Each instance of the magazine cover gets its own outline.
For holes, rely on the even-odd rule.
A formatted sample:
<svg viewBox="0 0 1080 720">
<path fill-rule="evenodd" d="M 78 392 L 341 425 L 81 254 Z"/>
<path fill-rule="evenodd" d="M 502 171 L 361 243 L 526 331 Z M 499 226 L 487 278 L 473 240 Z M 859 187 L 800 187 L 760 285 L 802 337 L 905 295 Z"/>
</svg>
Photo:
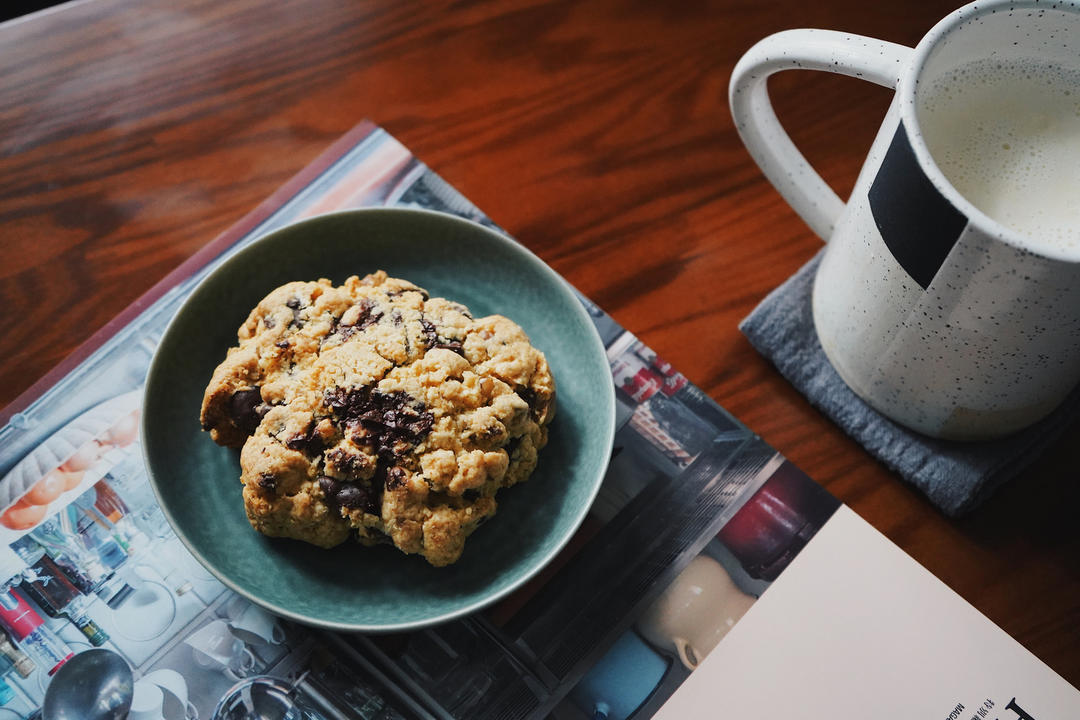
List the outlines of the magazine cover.
<svg viewBox="0 0 1080 720">
<path fill-rule="evenodd" d="M 778 652 L 805 661 L 820 650 L 821 633 L 802 633 L 798 641 L 776 634 L 774 616 L 805 625 L 831 603 L 828 595 L 810 599 L 824 572 L 873 577 L 847 570 L 862 561 L 891 569 L 888 578 L 911 574 L 908 587 L 938 582 L 850 512 L 591 302 L 580 296 L 605 345 L 617 398 L 616 436 L 610 466 L 592 511 L 567 548 L 537 578 L 512 595 L 472 616 L 411 633 L 370 636 L 319 631 L 284 621 L 231 592 L 200 565 L 173 533 L 155 500 L 143 466 L 138 432 L 143 380 L 161 334 L 185 297 L 217 263 L 276 227 L 336 209 L 375 206 L 416 207 L 455 214 L 499 230 L 490 220 L 383 130 L 364 123 L 90 342 L 95 346 L 50 375 L 0 415 L 0 720 L 36 717 L 56 672 L 76 654 L 98 646 L 113 650 L 129 664 L 135 678 L 132 719 L 263 718 L 557 718 L 574 719 L 716 716 L 727 706 L 736 716 L 781 717 L 780 713 L 828 717 L 824 680 L 811 683 L 801 707 L 769 706 L 763 685 Z M 992 674 L 923 697 L 931 718 L 1066 717 L 1063 709 L 1080 707 L 1074 690 L 1018 646 L 1002 651 L 1031 671 L 1011 689 Z M 1012 641 L 942 585 L 943 602 L 999 634 Z M 853 548 L 876 548 L 890 561 L 845 556 Z M 856 637 L 882 625 L 868 620 L 842 624 Z M 850 602 L 859 603 L 876 584 L 849 588 Z M 840 660 L 819 663 L 822 672 L 851 671 Z M 839 657 L 866 659 L 835 644 Z"/>
</svg>

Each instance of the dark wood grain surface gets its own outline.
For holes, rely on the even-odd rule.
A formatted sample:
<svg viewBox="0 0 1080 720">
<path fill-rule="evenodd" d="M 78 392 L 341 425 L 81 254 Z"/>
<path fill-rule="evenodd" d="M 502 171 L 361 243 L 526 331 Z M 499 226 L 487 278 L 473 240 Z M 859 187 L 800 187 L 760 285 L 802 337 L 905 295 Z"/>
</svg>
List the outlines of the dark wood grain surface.
<svg viewBox="0 0 1080 720">
<path fill-rule="evenodd" d="M 950 521 L 809 406 L 742 337 L 735 326 L 765 295 L 815 253 L 821 244 L 762 177 L 733 130 L 725 95 L 732 66 L 753 41 L 785 27 L 826 27 L 912 44 L 957 2 L 874 3 L 863 0 L 686 2 L 539 0 L 477 2 L 178 0 L 88 0 L 0 26 L 0 406 L 13 399 L 149 287 L 248 211 L 363 117 L 381 124 L 508 230 L 732 412 L 1072 683 L 1080 686 L 1080 475 L 1071 453 L 1080 440 L 1075 426 L 1033 466 L 967 519 Z M 778 114 L 809 159 L 844 197 L 849 192 L 892 93 L 867 83 L 818 73 L 792 72 L 770 83 Z"/>
</svg>

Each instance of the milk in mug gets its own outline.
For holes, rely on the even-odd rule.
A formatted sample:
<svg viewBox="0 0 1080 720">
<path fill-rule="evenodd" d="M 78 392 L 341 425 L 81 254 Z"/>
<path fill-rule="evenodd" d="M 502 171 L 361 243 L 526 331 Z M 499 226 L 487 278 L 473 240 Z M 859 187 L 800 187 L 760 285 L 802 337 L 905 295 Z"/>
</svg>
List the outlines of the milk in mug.
<svg viewBox="0 0 1080 720">
<path fill-rule="evenodd" d="M 920 90 L 918 112 L 924 140 L 939 169 L 962 196 L 987 215 L 1038 244 L 1080 255 L 1080 71 L 1034 60 L 1007 60 L 983 59 L 953 70 Z"/>
</svg>

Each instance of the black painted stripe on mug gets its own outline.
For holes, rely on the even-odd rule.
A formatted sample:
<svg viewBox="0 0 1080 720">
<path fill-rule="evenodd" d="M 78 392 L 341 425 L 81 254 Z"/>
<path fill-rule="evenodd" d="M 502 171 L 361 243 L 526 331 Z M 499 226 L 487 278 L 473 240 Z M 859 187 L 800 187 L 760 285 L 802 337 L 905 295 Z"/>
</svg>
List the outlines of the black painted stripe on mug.
<svg viewBox="0 0 1080 720">
<path fill-rule="evenodd" d="M 910 144 L 905 128 L 901 121 L 868 193 L 869 204 L 877 227 L 885 243 L 901 267 L 924 289 L 928 286 L 966 226 L 968 219 L 935 188 L 920 166 Z"/>
</svg>

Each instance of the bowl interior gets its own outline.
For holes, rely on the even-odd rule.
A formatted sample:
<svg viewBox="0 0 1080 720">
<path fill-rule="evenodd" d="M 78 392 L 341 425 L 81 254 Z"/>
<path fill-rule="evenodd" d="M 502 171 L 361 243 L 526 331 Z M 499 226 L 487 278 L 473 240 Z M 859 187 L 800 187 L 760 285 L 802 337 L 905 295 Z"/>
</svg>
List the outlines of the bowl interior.
<svg viewBox="0 0 1080 720">
<path fill-rule="evenodd" d="M 148 374 L 143 419 L 143 445 L 150 477 L 162 506 L 179 537 L 208 568 L 231 588 L 283 616 L 325 627 L 371 631 L 404 629 L 441 621 L 473 611 L 514 590 L 550 560 L 580 524 L 600 484 L 609 459 L 614 428 L 614 392 L 603 346 L 586 312 L 565 283 L 542 262 L 518 244 L 478 225 L 434 212 L 380 209 L 328 214 L 278 230 L 230 258 L 194 290 L 165 333 Z M 327 277 L 338 284 L 350 275 L 379 270 L 410 280 L 432 293 L 467 305 L 476 317 L 499 312 L 517 322 L 546 355 L 556 378 L 558 408 L 536 471 L 528 482 L 499 492 L 497 516 L 473 533 L 458 564 L 434 569 L 418 556 L 405 556 L 392 547 L 363 548 L 351 542 L 327 551 L 294 540 L 266 538 L 249 527 L 242 505 L 238 451 L 217 447 L 199 427 L 199 410 L 205 386 L 251 309 L 272 289 L 289 281 Z"/>
</svg>

